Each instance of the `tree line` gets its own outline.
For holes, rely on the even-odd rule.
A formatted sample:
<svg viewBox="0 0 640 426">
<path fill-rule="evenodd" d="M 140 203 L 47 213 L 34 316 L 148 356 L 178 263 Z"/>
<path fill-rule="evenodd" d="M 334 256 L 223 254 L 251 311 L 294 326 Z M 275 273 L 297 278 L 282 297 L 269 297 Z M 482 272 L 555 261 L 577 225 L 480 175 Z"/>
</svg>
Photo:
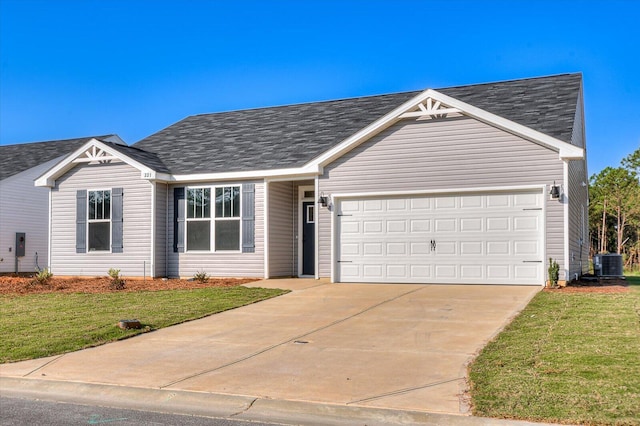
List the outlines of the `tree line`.
<svg viewBox="0 0 640 426">
<path fill-rule="evenodd" d="M 618 167 L 608 167 L 590 177 L 589 188 L 590 201 L 589 206 L 590 248 L 592 255 L 598 253 L 615 253 L 622 254 L 625 270 L 640 270 L 640 147 L 638 149 L 623 159 Z"/>
</svg>

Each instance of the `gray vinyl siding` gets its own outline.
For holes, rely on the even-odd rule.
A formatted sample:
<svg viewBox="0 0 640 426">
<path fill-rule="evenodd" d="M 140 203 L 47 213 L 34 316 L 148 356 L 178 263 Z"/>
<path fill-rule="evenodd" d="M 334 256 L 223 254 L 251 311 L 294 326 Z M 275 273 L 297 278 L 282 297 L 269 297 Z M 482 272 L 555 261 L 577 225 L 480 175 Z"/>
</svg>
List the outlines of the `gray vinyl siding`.
<svg viewBox="0 0 640 426">
<path fill-rule="evenodd" d="M 569 257 L 570 261 L 569 272 L 569 278 L 574 278 L 576 274 L 580 275 L 589 271 L 589 264 L 588 260 L 590 239 L 588 233 L 588 186 L 582 183 L 588 183 L 587 161 L 583 160 L 574 160 L 569 162 L 568 169 L 569 180 L 568 184 L 569 190 Z M 583 109 L 583 93 L 581 88 L 578 100 L 574 121 L 574 126 L 571 143 L 582 148 L 585 148 L 584 114 Z"/>
<path fill-rule="evenodd" d="M 70 276 L 105 276 L 110 268 L 120 269 L 124 277 L 142 277 L 146 270 L 148 275 L 152 269 L 151 246 L 152 200 L 152 185 L 149 181 L 141 179 L 139 170 L 121 162 L 114 162 L 109 164 L 79 164 L 57 180 L 52 192 L 52 204 L 51 208 L 52 218 L 52 271 L 55 275 Z M 76 191 L 82 190 L 111 189 L 118 187 L 123 188 L 123 253 L 102 252 L 76 253 Z"/>
<path fill-rule="evenodd" d="M 58 162 L 60 159 L 55 159 L 0 181 L 0 273 L 15 272 L 15 232 L 22 232 L 26 233 L 25 256 L 19 258 L 18 268 L 20 272 L 34 272 L 38 266 L 42 268 L 48 266 L 48 224 L 49 188 L 34 187 L 34 180 Z"/>
<path fill-rule="evenodd" d="M 242 185 L 242 183 L 255 183 L 255 253 L 229 252 L 218 252 L 202 253 L 190 252 L 178 253 L 173 251 L 173 229 L 174 225 L 173 194 L 175 187 L 189 187 L 189 183 L 181 184 L 174 184 L 169 187 L 169 200 L 167 237 L 169 250 L 168 255 L 168 276 L 188 278 L 193 276 L 196 272 L 204 271 L 209 275 L 215 277 L 264 277 L 264 181 L 226 181 L 224 182 L 206 182 L 194 184 L 190 186 L 235 185 Z"/>
<path fill-rule="evenodd" d="M 269 206 L 268 214 L 269 218 L 269 277 L 280 277 L 297 275 L 297 266 L 294 255 L 295 247 L 294 243 L 297 224 L 295 212 L 292 208 L 297 202 L 297 196 L 294 192 L 294 186 L 293 182 L 274 182 L 268 184 Z"/>
<path fill-rule="evenodd" d="M 319 183 L 321 191 L 327 195 L 341 193 L 370 193 L 387 191 L 438 190 L 456 191 L 461 189 L 507 187 L 530 185 L 551 185 L 554 181 L 561 185 L 563 178 L 563 163 L 554 151 L 471 118 L 461 117 L 441 120 L 410 121 L 404 120 L 392 126 L 325 167 Z M 563 207 L 560 202 L 548 200 L 546 207 L 546 256 L 555 258 L 563 269 Z M 331 217 L 328 209 L 320 209 L 320 271 L 320 276 L 329 276 L 331 269 Z"/>
<path fill-rule="evenodd" d="M 167 277 L 167 251 L 171 248 L 170 243 L 167 237 L 167 213 L 172 206 L 168 206 L 167 184 L 155 183 L 155 190 L 155 260 L 154 265 L 155 269 L 154 274 L 155 277 Z"/>
</svg>

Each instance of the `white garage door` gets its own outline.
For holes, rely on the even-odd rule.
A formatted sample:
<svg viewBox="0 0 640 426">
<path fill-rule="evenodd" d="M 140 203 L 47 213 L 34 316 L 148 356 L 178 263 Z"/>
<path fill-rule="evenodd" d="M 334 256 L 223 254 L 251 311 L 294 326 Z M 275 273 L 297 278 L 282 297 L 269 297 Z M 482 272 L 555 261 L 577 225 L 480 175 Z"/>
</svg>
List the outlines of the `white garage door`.
<svg viewBox="0 0 640 426">
<path fill-rule="evenodd" d="M 509 193 L 429 196 L 387 197 L 343 199 L 337 204 L 337 281 L 343 282 L 525 284 L 540 285 L 544 279 L 543 266 L 543 193 Z"/>
</svg>

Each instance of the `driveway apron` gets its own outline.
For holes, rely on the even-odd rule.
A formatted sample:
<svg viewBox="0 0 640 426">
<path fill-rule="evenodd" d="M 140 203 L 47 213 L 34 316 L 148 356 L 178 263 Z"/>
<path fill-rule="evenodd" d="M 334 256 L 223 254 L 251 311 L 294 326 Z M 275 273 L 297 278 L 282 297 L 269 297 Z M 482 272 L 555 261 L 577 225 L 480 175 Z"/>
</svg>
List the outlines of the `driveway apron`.
<svg viewBox="0 0 640 426">
<path fill-rule="evenodd" d="M 330 284 L 324 280 L 262 280 L 251 285 L 293 289 L 287 295 L 121 341 L 60 356 L 0 366 L 0 376 L 19 377 L 228 394 L 264 398 L 458 414 L 467 414 L 465 398 L 467 365 L 474 356 L 538 291 L 538 287 L 525 286 L 370 284 Z"/>
</svg>

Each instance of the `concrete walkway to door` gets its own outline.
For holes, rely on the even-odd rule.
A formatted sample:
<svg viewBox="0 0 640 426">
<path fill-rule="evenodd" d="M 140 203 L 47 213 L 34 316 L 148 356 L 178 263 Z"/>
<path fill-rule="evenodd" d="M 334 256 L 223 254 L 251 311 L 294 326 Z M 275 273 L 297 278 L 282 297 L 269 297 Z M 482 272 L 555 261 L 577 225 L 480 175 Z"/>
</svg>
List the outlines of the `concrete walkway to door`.
<svg viewBox="0 0 640 426">
<path fill-rule="evenodd" d="M 376 284 L 331 284 L 326 281 L 294 279 L 258 281 L 250 285 L 293 289 L 287 295 L 121 341 L 56 357 L 1 365 L 0 376 L 5 377 L 100 384 L 179 391 L 191 391 L 282 400 L 455 414 L 468 414 L 464 398 L 466 366 L 481 347 L 497 333 L 533 296 L 540 288 L 527 286 L 480 286 Z"/>
</svg>

